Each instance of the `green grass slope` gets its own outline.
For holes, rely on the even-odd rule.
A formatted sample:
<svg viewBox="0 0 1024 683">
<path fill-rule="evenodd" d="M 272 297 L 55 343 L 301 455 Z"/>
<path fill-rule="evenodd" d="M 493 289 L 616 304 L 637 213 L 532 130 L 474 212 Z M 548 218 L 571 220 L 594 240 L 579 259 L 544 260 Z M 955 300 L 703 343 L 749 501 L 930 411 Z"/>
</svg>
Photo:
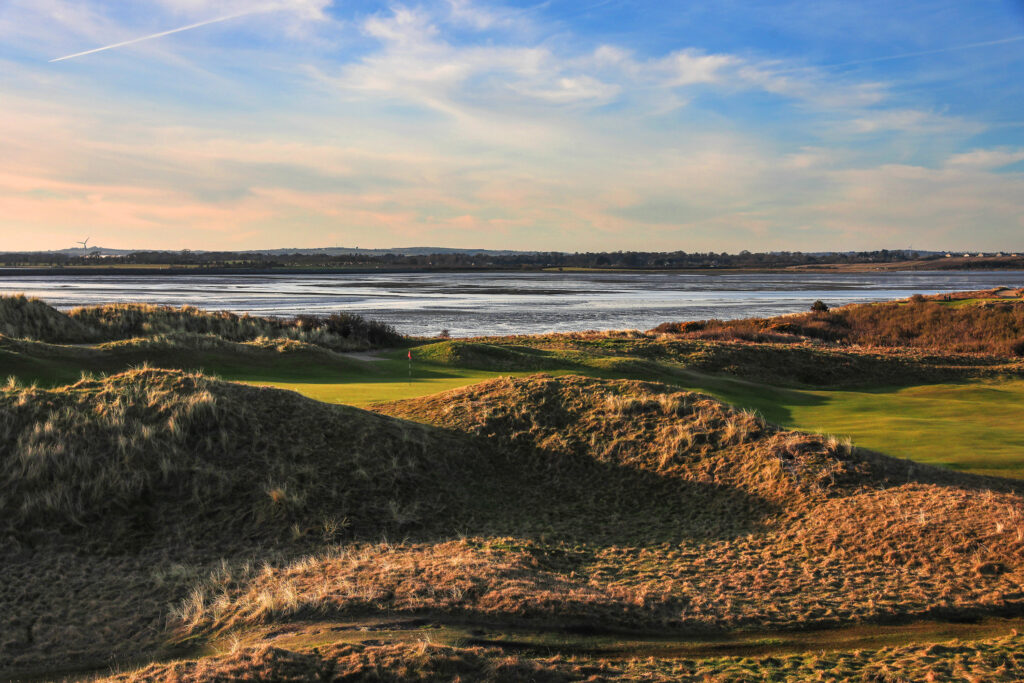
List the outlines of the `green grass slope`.
<svg viewBox="0 0 1024 683">
<path fill-rule="evenodd" d="M 116 374 L 144 364 L 162 368 L 203 372 L 238 381 L 286 379 L 296 382 L 343 382 L 355 379 L 373 380 L 377 378 L 377 366 L 310 344 L 293 340 L 261 338 L 248 342 L 234 342 L 210 335 L 176 333 L 87 345 L 69 346 L 0 336 L 0 372 L 23 383 L 34 383 L 44 386 L 59 386 L 76 381 L 83 373 Z"/>
</svg>

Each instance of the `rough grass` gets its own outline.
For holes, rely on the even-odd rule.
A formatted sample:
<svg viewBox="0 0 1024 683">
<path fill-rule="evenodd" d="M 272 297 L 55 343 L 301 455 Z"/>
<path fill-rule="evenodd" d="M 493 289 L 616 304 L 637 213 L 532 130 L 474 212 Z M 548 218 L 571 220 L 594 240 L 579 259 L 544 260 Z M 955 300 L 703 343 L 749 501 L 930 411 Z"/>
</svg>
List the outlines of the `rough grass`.
<svg viewBox="0 0 1024 683">
<path fill-rule="evenodd" d="M 28 298 L 23 295 L 0 296 L 0 335 L 16 338 L 28 338 L 51 342 L 77 343 L 88 341 L 93 338 L 93 331 L 79 322 L 70 318 L 36 298 Z"/>
<path fill-rule="evenodd" d="M 806 341 L 799 343 L 765 343 L 746 341 L 712 341 L 669 335 L 640 335 L 617 333 L 571 333 L 505 340 L 516 344 L 533 346 L 561 359 L 564 367 L 603 369 L 641 376 L 667 363 L 676 367 L 732 376 L 779 386 L 849 387 L 906 385 L 976 378 L 1024 375 L 1024 362 L 986 355 L 930 352 L 913 349 L 877 349 L 833 346 Z"/>
<path fill-rule="evenodd" d="M 262 338 L 294 340 L 336 350 L 354 350 L 398 345 L 402 339 L 393 328 L 383 323 L 366 320 L 356 315 L 341 313 L 330 316 L 299 316 L 294 318 L 278 319 L 239 315 L 225 311 L 211 312 L 188 306 L 178 308 L 140 304 L 109 304 L 102 306 L 76 308 L 69 312 L 69 317 L 97 330 L 106 339 L 118 339 L 176 333 L 207 334 L 231 341 L 244 342 Z"/>
<path fill-rule="evenodd" d="M 990 640 L 801 655 L 743 658 L 601 660 L 593 657 L 536 656 L 518 655 L 494 648 L 435 645 L 426 640 L 416 643 L 376 643 L 335 645 L 310 651 L 296 651 L 270 646 L 247 648 L 220 656 L 155 666 L 102 679 L 112 683 L 186 683 L 216 680 L 269 680 L 318 682 L 327 680 L 436 681 L 468 680 L 501 682 L 536 681 L 701 681 L 706 682 L 751 681 L 861 680 L 866 681 L 1018 681 L 1024 674 L 1024 638 L 1017 635 Z"/>
<path fill-rule="evenodd" d="M 0 672 L 46 671 L 47 661 L 86 667 L 116 657 L 166 656 L 174 642 L 194 647 L 291 622 L 403 615 L 498 628 L 595 628 L 637 633 L 712 634 L 741 629 L 800 629 L 938 618 L 970 619 L 1024 613 L 1024 503 L 1019 485 L 886 458 L 836 438 L 791 431 L 703 394 L 651 382 L 576 376 L 501 378 L 442 394 L 375 406 L 374 412 L 318 403 L 287 392 L 228 384 L 191 372 L 144 368 L 49 389 L 10 382 L 0 392 L 0 604 Z M 692 371 L 797 376 L 819 382 L 925 374 L 931 377 L 1013 373 L 1016 366 L 994 357 L 877 353 L 813 344 L 721 342 L 629 333 L 568 335 L 436 344 L 416 350 L 416 371 L 438 383 L 470 381 L 501 369 L 523 373 L 536 365 L 597 375 L 699 380 L 724 395 L 752 395 L 774 420 L 828 404 L 826 392 L 771 387 Z M 140 680 L 253 676 L 302 678 L 332 672 L 384 678 L 519 680 L 740 678 L 774 671 L 778 678 L 973 676 L 1012 680 L 1019 669 L 1015 642 L 764 659 L 619 662 L 511 656 L 473 648 L 423 648 L 418 656 L 403 645 L 349 644 L 312 651 L 242 648 L 232 656 L 153 667 Z M 286 367 L 297 387 L 313 386 L 325 367 L 340 381 L 394 388 L 408 370 L 403 358 L 359 364 L 305 341 L 279 336 L 239 342 L 199 332 L 152 335 L 80 349 L 0 337 L 0 360 L 22 363 L 23 376 L 82 363 L 159 357 L 178 363 L 198 355 L 255 376 Z M 849 413 L 886 400 L 885 395 L 850 392 Z M 981 406 L 1006 402 L 1005 394 L 983 393 Z M 958 388 L 951 386 L 932 400 L 948 400 Z"/>
<path fill-rule="evenodd" d="M 210 544 L 221 543 L 237 534 L 275 537 L 290 525 L 318 526 L 325 516 L 345 520 L 350 532 L 383 533 L 400 527 L 393 511 L 414 504 L 428 521 L 434 511 L 464 497 L 447 485 L 447 471 L 469 452 L 452 447 L 443 433 L 345 407 L 319 404 L 290 393 L 229 384 L 182 372 L 142 369 L 103 379 L 84 379 L 65 388 L 47 390 L 10 383 L 0 393 L 0 535 L 15 544 L 37 543 L 37 533 L 104 539 L 105 543 L 143 542 L 157 533 L 202 533 Z"/>
<path fill-rule="evenodd" d="M 183 624 L 201 632 L 283 619 L 332 618 L 345 614 L 438 612 L 456 618 L 698 632 L 742 627 L 787 628 L 834 625 L 843 622 L 1004 613 L 1020 610 L 1024 514 L 1020 495 L 1008 485 L 884 458 L 817 436 L 781 430 L 705 397 L 637 382 L 607 382 L 575 377 L 535 377 L 491 382 L 442 395 L 379 408 L 485 441 L 516 465 L 507 486 L 519 496 L 489 501 L 506 518 L 485 528 L 515 530 L 513 536 L 481 535 L 456 542 L 360 545 L 241 576 L 214 577 L 181 609 Z M 462 529 L 483 528 L 466 520 Z"/>
<path fill-rule="evenodd" d="M 856 622 L 1019 613 L 1023 604 L 1024 509 L 1020 493 L 1009 484 L 891 460 L 825 437 L 788 431 L 703 396 L 652 383 L 567 376 L 506 379 L 377 409 L 425 424 L 307 400 L 291 393 L 231 385 L 184 372 L 143 370 L 53 390 L 9 385 L 0 397 L 0 487 L 6 562 L 0 570 L 0 601 L 7 617 L 0 631 L 0 668 L 27 670 L 59 654 L 63 661 L 96 661 L 112 653 L 153 654 L 177 638 L 201 639 L 267 623 L 401 613 L 497 624 L 622 629 L 639 632 L 712 633 L 738 628 L 811 628 Z"/>
<path fill-rule="evenodd" d="M 908 302 L 892 302 L 850 305 L 828 311 L 763 319 L 750 319 L 729 321 L 715 320 L 663 324 L 651 332 L 698 339 L 765 342 L 799 342 L 805 339 L 819 340 L 847 345 L 928 349 L 944 352 L 982 353 L 1015 357 L 1024 356 L 1024 302 L 1017 291 L 1013 297 L 1004 296 L 1006 289 L 927 297 L 914 297 Z"/>
<path fill-rule="evenodd" d="M 795 428 L 850 436 L 860 444 L 891 455 L 991 474 L 1024 477 L 1024 434 L 1015 415 L 1024 397 L 1018 367 L 975 357 L 869 353 L 796 346 L 729 343 L 608 335 L 492 340 L 486 344 L 458 341 L 416 347 L 411 375 L 404 351 L 386 351 L 370 362 L 293 340 L 263 338 L 239 344 L 208 335 L 176 334 L 126 340 L 87 347 L 68 347 L 0 337 L 0 368 L 24 382 L 52 386 L 75 382 L 83 372 L 116 373 L 146 363 L 159 367 L 208 372 L 227 379 L 293 390 L 320 401 L 362 406 L 381 401 L 412 398 L 510 374 L 527 375 L 531 369 L 509 370 L 510 364 L 488 365 L 494 354 L 476 354 L 474 367 L 463 367 L 454 361 L 474 355 L 476 347 L 514 350 L 515 367 L 529 368 L 533 358 L 556 373 L 580 372 L 601 377 L 627 377 L 667 382 L 705 392 L 741 407 L 756 409 L 775 422 Z M 829 385 L 829 390 L 777 386 L 803 379 L 812 386 Z M 906 387 L 897 383 L 916 380 L 930 384 Z"/>
<path fill-rule="evenodd" d="M 31 339 L 60 344 L 109 341 L 166 335 L 206 335 L 233 342 L 251 342 L 258 339 L 291 340 L 335 350 L 357 350 L 401 345 L 402 337 L 389 325 L 342 312 L 329 316 L 299 316 L 292 318 L 269 318 L 240 315 L 224 311 L 206 311 L 190 306 L 176 307 L 141 304 L 113 304 L 76 308 L 65 314 L 36 299 L 19 296 L 0 296 L 0 334 L 13 338 Z"/>
</svg>

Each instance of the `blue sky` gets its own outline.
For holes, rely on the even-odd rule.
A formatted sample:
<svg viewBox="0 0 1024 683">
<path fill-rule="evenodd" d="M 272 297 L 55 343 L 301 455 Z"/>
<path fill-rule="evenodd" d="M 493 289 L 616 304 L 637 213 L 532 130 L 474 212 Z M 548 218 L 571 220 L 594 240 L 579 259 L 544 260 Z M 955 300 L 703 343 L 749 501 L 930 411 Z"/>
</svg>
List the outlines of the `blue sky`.
<svg viewBox="0 0 1024 683">
<path fill-rule="evenodd" d="M 1024 2 L 641 2 L 610 0 L 496 3 L 461 0 L 415 4 L 318 0 L 125 1 L 4 0 L 0 13 L 0 249 L 61 248 L 87 236 L 106 247 L 233 249 L 293 246 L 443 246 L 568 250 L 726 250 L 922 248 L 1024 251 Z M 125 42 L 129 44 L 57 61 L 52 60 Z M 193 25 L 204 25 L 146 40 L 137 39 Z"/>
</svg>

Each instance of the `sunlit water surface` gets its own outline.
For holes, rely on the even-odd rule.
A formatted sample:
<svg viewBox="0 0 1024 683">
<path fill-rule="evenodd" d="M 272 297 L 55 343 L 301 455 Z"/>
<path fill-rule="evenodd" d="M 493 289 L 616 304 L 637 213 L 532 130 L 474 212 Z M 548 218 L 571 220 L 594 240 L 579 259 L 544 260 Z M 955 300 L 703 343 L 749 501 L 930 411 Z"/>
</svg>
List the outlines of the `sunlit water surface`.
<svg viewBox="0 0 1024 683">
<path fill-rule="evenodd" d="M 648 329 L 666 321 L 767 316 L 806 310 L 816 298 L 832 305 L 907 297 L 915 293 L 929 294 L 1004 286 L 1024 287 L 1024 271 L 972 272 L 933 272 L 891 273 L 704 273 L 409 273 L 321 275 L 289 274 L 274 275 L 12 276 L 0 277 L 0 294 L 23 293 L 41 298 L 60 308 L 112 302 L 143 302 L 174 305 L 191 304 L 202 308 L 265 315 L 323 314 L 341 310 L 391 323 L 406 335 L 433 335 L 446 328 L 454 336 L 521 334 L 598 329 Z"/>
</svg>

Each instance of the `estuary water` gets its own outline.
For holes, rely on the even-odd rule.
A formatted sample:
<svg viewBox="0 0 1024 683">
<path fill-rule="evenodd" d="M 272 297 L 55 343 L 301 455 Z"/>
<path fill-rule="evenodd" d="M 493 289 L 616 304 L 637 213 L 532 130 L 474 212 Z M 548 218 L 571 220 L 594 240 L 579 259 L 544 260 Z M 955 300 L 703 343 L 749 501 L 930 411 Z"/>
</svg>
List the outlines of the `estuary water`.
<svg viewBox="0 0 1024 683">
<path fill-rule="evenodd" d="M 445 328 L 454 336 L 529 334 L 546 332 L 617 329 L 649 329 L 665 321 L 769 316 L 806 310 L 818 298 L 830 305 L 908 297 L 915 293 L 930 294 L 1005 286 L 1024 287 L 1024 271 L 853 273 L 571 273 L 551 272 L 295 274 L 257 275 L 171 275 L 21 276 L 7 272 L 0 279 L 0 294 L 23 293 L 43 299 L 59 308 L 115 302 L 143 302 L 277 316 L 345 311 L 388 322 L 405 334 L 434 336 Z"/>
</svg>

